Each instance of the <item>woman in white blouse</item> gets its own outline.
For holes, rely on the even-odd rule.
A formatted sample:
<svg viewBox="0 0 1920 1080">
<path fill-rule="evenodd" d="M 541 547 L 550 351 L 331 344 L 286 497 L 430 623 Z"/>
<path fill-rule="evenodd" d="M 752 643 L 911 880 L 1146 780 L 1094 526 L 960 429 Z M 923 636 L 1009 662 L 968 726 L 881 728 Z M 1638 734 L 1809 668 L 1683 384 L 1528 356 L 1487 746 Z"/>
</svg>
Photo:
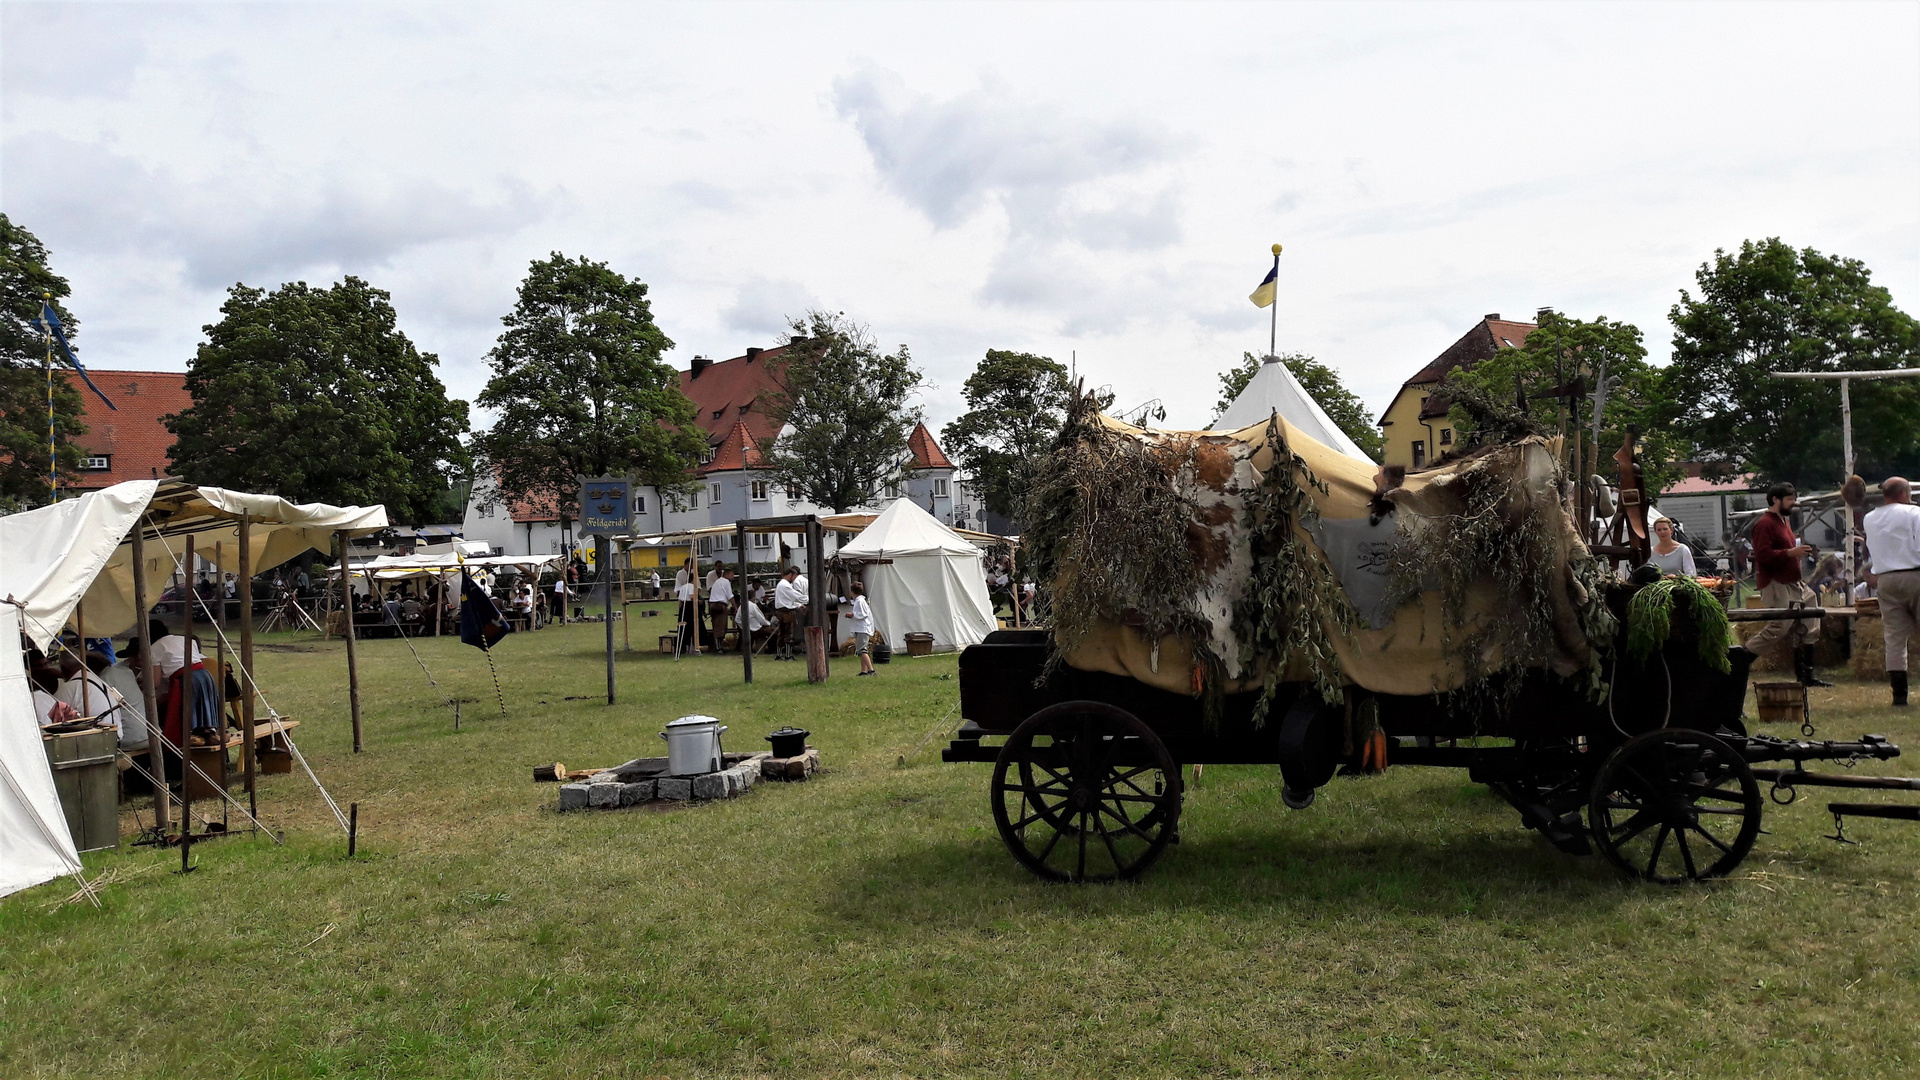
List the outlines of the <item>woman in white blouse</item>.
<svg viewBox="0 0 1920 1080">
<path fill-rule="evenodd" d="M 1664 575 L 1697 576 L 1691 549 L 1675 540 L 1672 519 L 1663 517 L 1653 523 L 1655 537 L 1648 564 L 1658 567 Z"/>
</svg>

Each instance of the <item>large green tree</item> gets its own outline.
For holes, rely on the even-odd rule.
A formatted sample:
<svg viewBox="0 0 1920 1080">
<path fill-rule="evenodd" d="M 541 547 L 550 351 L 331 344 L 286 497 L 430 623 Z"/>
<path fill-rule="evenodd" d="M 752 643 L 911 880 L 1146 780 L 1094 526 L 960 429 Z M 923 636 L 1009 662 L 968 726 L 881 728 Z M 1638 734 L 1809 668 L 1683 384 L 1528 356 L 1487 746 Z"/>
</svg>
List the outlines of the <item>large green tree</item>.
<svg viewBox="0 0 1920 1080">
<path fill-rule="evenodd" d="M 1305 354 L 1287 353 L 1277 357 L 1333 422 L 1368 455 L 1378 462 L 1383 452 L 1383 439 L 1370 411 L 1359 397 L 1348 390 L 1334 369 Z M 1263 358 L 1246 351 L 1239 363 L 1219 374 L 1221 397 L 1216 403 L 1213 419 L 1218 420 L 1245 389 L 1264 363 Z"/>
<path fill-rule="evenodd" d="M 625 476 L 669 493 L 685 489 L 707 443 L 695 424 L 694 406 L 679 389 L 678 373 L 661 355 L 674 345 L 654 323 L 645 283 L 628 279 L 603 263 L 556 253 L 532 264 L 488 360 L 494 372 L 476 403 L 497 413 L 495 424 L 472 440 L 479 469 L 492 473 L 483 500 L 496 504 L 508 497 L 570 504 L 579 476 Z"/>
<path fill-rule="evenodd" d="M 1793 248 L 1777 238 L 1744 242 L 1735 254 L 1720 250 L 1696 272 L 1698 296 L 1683 290 L 1670 315 L 1674 328 L 1672 361 L 1663 374 L 1671 405 L 1665 417 L 1722 474 L 1751 469 L 1763 480 L 1787 480 L 1806 487 L 1833 488 L 1843 479 L 1840 392 L 1830 380 L 1773 380 L 1768 372 L 1869 370 L 1915 366 L 1920 330 L 1914 318 L 1895 307 L 1887 290 L 1872 283 L 1870 272 L 1859 260 Z M 1859 471 L 1869 477 L 1920 471 L 1920 379 L 1855 382 L 1851 390 L 1855 447 Z"/>
<path fill-rule="evenodd" d="M 352 276 L 326 289 L 293 282 L 270 292 L 238 283 L 230 289 L 218 322 L 203 328 L 206 338 L 190 364 L 185 383 L 193 402 L 185 411 L 162 418 L 177 439 L 170 452 L 175 470 L 192 482 L 277 494 L 291 500 L 366 505 L 380 503 L 399 523 L 430 524 L 436 499 L 468 468 L 460 437 L 468 428 L 465 402 L 450 399 L 435 372 L 437 356 L 420 352 L 398 328 L 388 293 Z"/>
<path fill-rule="evenodd" d="M 868 328 L 840 313 L 812 311 L 790 323 L 794 339 L 776 373 L 784 388 L 769 409 L 777 436 L 761 449 L 765 463 L 759 471 L 794 497 L 841 512 L 875 502 L 885 486 L 911 475 L 909 439 L 923 412 L 908 402 L 923 381 L 904 344 L 893 354 L 882 353 Z"/>
<path fill-rule="evenodd" d="M 46 247 L 30 232 L 14 224 L 6 214 L 0 212 L 0 512 L 43 504 L 52 498 L 48 482 L 48 397 L 45 373 L 46 349 L 43 332 L 36 326 L 44 299 L 48 294 L 70 340 L 78 330 L 77 321 L 60 302 L 70 293 L 68 281 L 49 270 Z M 71 438 L 84 432 L 81 398 L 66 378 L 55 378 L 53 396 L 59 469 L 64 480 L 78 466 L 80 453 Z"/>
<path fill-rule="evenodd" d="M 968 410 L 942 430 L 942 444 L 964 471 L 989 512 L 1017 521 L 1031 482 L 1033 468 L 1039 457 L 1052 447 L 1061 430 L 1072 391 L 1066 367 L 1049 358 L 1022 352 L 989 349 L 963 387 Z"/>
<path fill-rule="evenodd" d="M 1681 475 L 1676 462 L 1687 456 L 1690 449 L 1659 421 L 1667 406 L 1660 372 L 1647 363 L 1642 334 L 1638 327 L 1601 316 L 1585 320 L 1546 310 L 1521 347 L 1503 349 L 1470 369 L 1453 372 L 1440 389 L 1456 399 L 1451 420 L 1470 446 L 1481 436 L 1471 412 L 1457 400 L 1470 395 L 1518 412 L 1524 399 L 1526 415 L 1540 431 L 1567 436 L 1563 458 L 1571 467 L 1575 430 L 1586 433 L 1581 470 L 1612 477 L 1617 469 L 1611 461 L 1630 425 L 1639 428 L 1641 459 L 1648 487 L 1656 492 Z M 1597 455 L 1592 438 L 1593 394 L 1603 373 L 1606 379 Z M 1567 390 L 1581 391 L 1587 396 L 1567 396 Z"/>
</svg>

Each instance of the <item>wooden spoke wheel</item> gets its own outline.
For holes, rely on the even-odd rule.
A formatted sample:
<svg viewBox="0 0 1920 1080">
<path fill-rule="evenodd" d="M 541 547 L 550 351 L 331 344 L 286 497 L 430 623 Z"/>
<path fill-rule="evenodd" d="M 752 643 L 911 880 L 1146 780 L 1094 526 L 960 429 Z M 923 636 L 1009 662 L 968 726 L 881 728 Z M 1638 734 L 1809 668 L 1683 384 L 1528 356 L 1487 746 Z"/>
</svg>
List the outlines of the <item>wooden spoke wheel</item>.
<svg viewBox="0 0 1920 1080">
<path fill-rule="evenodd" d="M 1144 872 L 1160 857 L 1176 832 L 1182 797 L 1178 769 L 1160 739 L 1139 719 L 1119 708 L 1097 702 L 1075 701 L 1047 707 L 1023 722 L 1001 747 L 990 788 L 993 812 L 1000 835 L 1014 857 L 1036 875 L 1052 880 L 1080 882 L 1130 879 Z"/>
<path fill-rule="evenodd" d="M 1672 884 L 1726 876 L 1746 857 L 1758 835 L 1763 807 L 1759 787 L 1747 762 L 1722 739 L 1688 729 L 1662 729 L 1637 736 L 1616 749 L 1601 765 L 1593 786 L 1588 818 L 1590 837 L 1603 854 L 1622 871 L 1655 883 Z"/>
</svg>

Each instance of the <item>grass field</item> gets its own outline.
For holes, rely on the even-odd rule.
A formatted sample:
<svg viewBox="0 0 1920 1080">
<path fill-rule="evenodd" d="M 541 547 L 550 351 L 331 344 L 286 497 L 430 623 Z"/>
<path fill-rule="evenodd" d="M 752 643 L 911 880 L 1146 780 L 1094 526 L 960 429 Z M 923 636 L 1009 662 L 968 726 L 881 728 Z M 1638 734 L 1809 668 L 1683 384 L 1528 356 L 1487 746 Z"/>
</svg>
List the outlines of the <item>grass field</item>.
<svg viewBox="0 0 1920 1080">
<path fill-rule="evenodd" d="M 1514 812 L 1454 771 L 1407 769 L 1331 784 L 1309 811 L 1286 811 L 1272 769 L 1216 766 L 1189 794 L 1181 844 L 1141 882 L 1104 888 L 1037 884 L 1003 851 L 987 813 L 988 766 L 940 764 L 938 754 L 957 694 L 952 656 L 898 661 L 863 680 L 842 660 L 825 686 L 807 687 L 802 664 L 762 663 L 746 688 L 736 661 L 621 654 L 619 706 L 605 706 L 597 624 L 513 636 L 497 650 L 510 716 L 499 719 L 481 653 L 444 638 L 418 643 L 436 690 L 398 640 L 362 644 L 367 751 L 351 754 L 342 643 L 278 636 L 261 652 L 261 682 L 337 800 L 361 804 L 361 856 L 348 862 L 343 837 L 303 774 L 267 779 L 261 801 L 287 843 L 239 837 L 196 846 L 197 873 L 177 875 L 178 853 L 128 848 L 86 857 L 91 874 L 117 871 L 101 909 L 59 902 L 74 886 L 61 881 L 0 901 L 0 1076 L 411 1077 L 848 1075 L 969 1076 L 1914 1076 L 1920 1057 L 1920 827 L 1862 820 L 1849 828 L 1859 847 L 1824 841 L 1826 792 L 1769 813 L 1758 848 L 1733 880 L 1676 890 L 1623 883 L 1601 860 L 1564 857 L 1520 827 Z M 556 787 L 529 781 L 536 762 L 595 767 L 658 751 L 662 722 L 693 711 L 723 717 L 734 750 L 789 722 L 811 729 L 829 771 L 808 784 L 763 785 L 731 803 L 558 815 Z M 1883 731 L 1920 754 L 1920 722 L 1885 708 L 1884 686 L 1847 685 L 1814 698 L 1823 737 Z M 455 733 L 444 694 L 472 698 Z"/>
</svg>

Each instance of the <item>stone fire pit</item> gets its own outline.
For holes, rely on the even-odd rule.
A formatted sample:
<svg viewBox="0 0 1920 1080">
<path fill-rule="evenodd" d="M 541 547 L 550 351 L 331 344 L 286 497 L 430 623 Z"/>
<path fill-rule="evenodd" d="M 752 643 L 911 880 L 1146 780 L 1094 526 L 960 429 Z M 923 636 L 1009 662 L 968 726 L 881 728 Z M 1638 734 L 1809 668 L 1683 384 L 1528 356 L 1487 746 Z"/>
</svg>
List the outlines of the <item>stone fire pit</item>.
<svg viewBox="0 0 1920 1080">
<path fill-rule="evenodd" d="M 662 757 L 639 758 L 586 779 L 560 786 L 559 810 L 610 809 L 659 801 L 711 800 L 737 797 L 761 781 L 803 781 L 819 770 L 819 756 L 816 747 L 808 746 L 804 754 L 789 758 L 775 758 L 765 751 L 748 754 L 724 753 L 722 770 L 690 777 L 667 776 L 668 758 Z"/>
</svg>

